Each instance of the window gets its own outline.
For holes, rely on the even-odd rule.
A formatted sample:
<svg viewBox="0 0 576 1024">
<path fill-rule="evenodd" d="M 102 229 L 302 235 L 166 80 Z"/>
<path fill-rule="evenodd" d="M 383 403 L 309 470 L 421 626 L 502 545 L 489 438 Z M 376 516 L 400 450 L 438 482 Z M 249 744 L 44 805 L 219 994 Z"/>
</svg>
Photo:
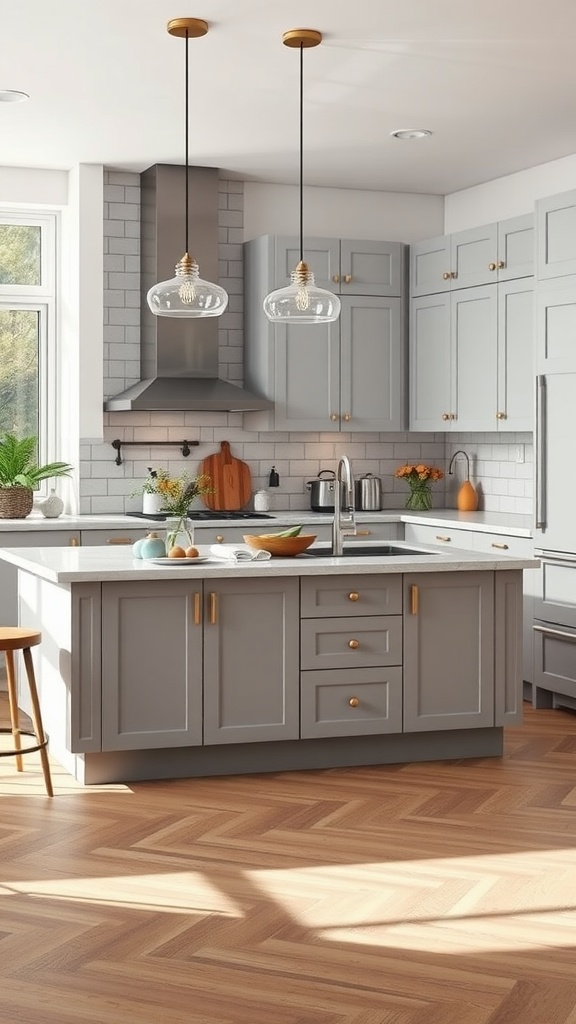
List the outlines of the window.
<svg viewBox="0 0 576 1024">
<path fill-rule="evenodd" d="M 0 433 L 10 431 L 20 437 L 38 435 L 38 458 L 41 463 L 50 461 L 55 430 L 55 364 L 56 215 L 0 210 Z"/>
</svg>

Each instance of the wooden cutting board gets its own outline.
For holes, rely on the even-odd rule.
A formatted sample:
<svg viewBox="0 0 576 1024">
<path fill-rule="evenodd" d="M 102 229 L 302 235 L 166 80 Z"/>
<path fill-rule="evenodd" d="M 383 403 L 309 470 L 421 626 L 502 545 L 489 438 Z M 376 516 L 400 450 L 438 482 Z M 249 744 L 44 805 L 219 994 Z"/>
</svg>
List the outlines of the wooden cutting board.
<svg viewBox="0 0 576 1024">
<path fill-rule="evenodd" d="M 229 441 L 222 441 L 219 452 L 205 458 L 201 463 L 200 472 L 209 476 L 212 482 L 213 492 L 201 497 L 207 507 L 213 510 L 239 511 L 246 505 L 252 494 L 251 474 L 248 465 L 231 454 Z"/>
</svg>

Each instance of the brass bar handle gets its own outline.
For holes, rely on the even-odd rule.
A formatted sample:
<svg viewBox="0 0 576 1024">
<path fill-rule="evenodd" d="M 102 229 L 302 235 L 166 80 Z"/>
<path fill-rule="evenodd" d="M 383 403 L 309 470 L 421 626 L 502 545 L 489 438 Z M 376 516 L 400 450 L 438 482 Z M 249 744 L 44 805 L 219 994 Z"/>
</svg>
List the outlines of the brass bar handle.
<svg viewBox="0 0 576 1024">
<path fill-rule="evenodd" d="M 351 708 L 355 708 L 359 706 L 360 704 L 360 700 L 356 697 L 351 697 L 348 702 L 348 703 Z"/>
<path fill-rule="evenodd" d="M 217 620 L 217 593 L 211 592 L 209 596 L 209 621 L 211 625 L 216 624 Z"/>
<path fill-rule="evenodd" d="M 417 615 L 419 610 L 419 589 L 417 585 L 411 585 L 410 590 L 410 607 L 412 615 Z"/>
<path fill-rule="evenodd" d="M 353 650 L 357 650 L 359 648 L 360 644 L 358 640 L 356 639 L 350 639 L 348 642 L 348 647 Z"/>
<path fill-rule="evenodd" d="M 348 594 L 348 599 L 353 602 L 355 602 L 359 600 L 359 596 L 358 592 L 354 591 L 353 591 Z"/>
<path fill-rule="evenodd" d="M 340 275 L 336 274 L 334 274 L 332 278 L 333 283 L 339 283 L 340 281 Z"/>
<path fill-rule="evenodd" d="M 450 542 L 451 540 L 451 536 L 447 535 L 436 535 L 435 539 L 442 542 Z"/>
<path fill-rule="evenodd" d="M 504 543 L 500 543 L 492 542 L 491 545 L 493 548 L 498 549 L 508 550 L 509 546 L 508 544 Z"/>
<path fill-rule="evenodd" d="M 350 284 L 352 281 L 352 276 L 350 275 L 345 275 L 344 277 L 344 281 L 346 284 Z"/>
<path fill-rule="evenodd" d="M 356 532 L 356 536 L 371 536 L 372 532 L 371 530 L 357 530 Z"/>
<path fill-rule="evenodd" d="M 111 545 L 129 545 L 133 543 L 133 539 L 129 537 L 123 537 L 117 538 L 113 537 L 106 539 L 106 544 Z"/>
<path fill-rule="evenodd" d="M 199 592 L 195 592 L 193 596 L 193 621 L 195 625 L 200 625 L 201 621 L 201 596 Z"/>
<path fill-rule="evenodd" d="M 73 537 L 69 539 L 69 546 L 75 547 L 80 546 L 79 538 Z"/>
</svg>

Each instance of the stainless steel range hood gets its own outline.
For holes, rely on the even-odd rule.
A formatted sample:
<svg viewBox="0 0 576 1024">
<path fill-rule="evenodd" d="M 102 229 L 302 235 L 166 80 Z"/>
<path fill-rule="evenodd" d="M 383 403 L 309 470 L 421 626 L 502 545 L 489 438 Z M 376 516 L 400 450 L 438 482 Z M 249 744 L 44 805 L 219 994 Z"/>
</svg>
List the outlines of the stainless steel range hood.
<svg viewBox="0 0 576 1024">
<path fill-rule="evenodd" d="M 158 164 L 147 169 L 141 176 L 141 381 L 106 401 L 104 407 L 108 411 L 146 410 L 151 411 L 248 411 L 270 408 L 271 402 L 218 377 L 218 334 L 221 317 L 195 319 L 156 317 L 151 313 L 146 300 L 147 291 L 156 282 L 173 278 L 175 264 L 182 256 L 184 244 L 184 167 Z M 207 280 L 218 281 L 218 170 L 214 168 L 189 168 L 190 210 L 192 253 L 200 263 L 200 276 Z"/>
</svg>

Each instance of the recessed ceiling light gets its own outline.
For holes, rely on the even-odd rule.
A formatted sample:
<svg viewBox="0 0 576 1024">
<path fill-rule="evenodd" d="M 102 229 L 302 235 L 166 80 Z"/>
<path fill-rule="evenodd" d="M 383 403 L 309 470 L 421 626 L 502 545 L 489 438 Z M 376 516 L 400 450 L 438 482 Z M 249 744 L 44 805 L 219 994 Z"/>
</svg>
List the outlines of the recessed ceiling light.
<svg viewBox="0 0 576 1024">
<path fill-rule="evenodd" d="M 423 138 L 432 135 L 432 131 L 426 129 L 414 128 L 409 128 L 407 129 L 401 129 L 393 131 L 389 134 L 394 137 L 402 140 L 407 139 L 407 140 Z"/>
<path fill-rule="evenodd" d="M 22 91 L 16 90 L 10 90 L 0 89 L 0 102 L 9 103 L 14 103 L 26 101 L 30 98 L 28 94 Z"/>
</svg>

